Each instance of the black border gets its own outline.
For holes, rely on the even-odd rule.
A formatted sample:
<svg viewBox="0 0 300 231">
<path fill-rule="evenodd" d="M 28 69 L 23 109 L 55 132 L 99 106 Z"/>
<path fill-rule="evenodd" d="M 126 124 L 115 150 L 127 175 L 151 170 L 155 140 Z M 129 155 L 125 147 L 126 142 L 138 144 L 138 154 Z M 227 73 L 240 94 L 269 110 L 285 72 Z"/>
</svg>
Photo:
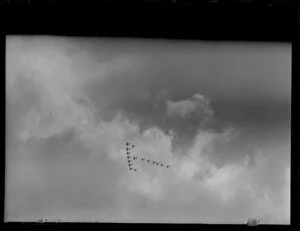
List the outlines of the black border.
<svg viewBox="0 0 300 231">
<path fill-rule="evenodd" d="M 3 0 L 5 11 L 4 18 L 6 34 L 34 34 L 80 36 L 130 37 L 210 40 L 231 40 L 287 42 L 293 39 L 293 20 L 292 8 L 296 6 L 289 0 L 219 0 L 219 3 L 210 2 L 211 0 L 179 0 L 175 3 L 169 0 L 66 0 Z"/>
<path fill-rule="evenodd" d="M 292 107 L 291 130 L 291 202 L 291 226 L 285 225 L 261 225 L 251 228 L 258 229 L 270 228 L 272 230 L 300 227 L 299 187 L 300 183 L 299 158 L 300 154 L 298 145 L 299 141 L 300 114 L 299 110 L 300 106 L 298 101 L 300 95 L 297 91 L 300 85 L 299 76 L 299 37 L 300 33 L 299 26 L 299 2 L 291 0 L 221 0 L 217 2 L 206 0 L 179 0 L 175 3 L 171 0 L 29 0 L 3 0 L 0 5 L 4 12 L 1 17 L 4 24 L 4 48 L 5 46 L 5 36 L 13 34 L 20 35 L 48 35 L 90 37 L 117 37 L 179 39 L 212 41 L 217 40 L 226 41 L 247 41 L 292 43 Z M 80 228 L 84 225 L 101 225 L 110 223 L 93 223 L 88 224 L 80 223 L 48 223 L 44 224 L 11 222 L 4 224 L 11 228 L 60 228 L 66 225 Z M 244 225 L 222 225 L 186 224 L 191 228 L 231 229 L 249 228 Z M 147 227 L 152 228 L 157 224 L 139 224 L 113 223 L 113 229 L 127 229 Z M 180 224 L 158 224 L 169 229 L 177 228 L 185 228 Z M 3 172 L 5 175 L 5 155 L 3 155 Z M 1 217 L 4 218 L 4 210 Z"/>
</svg>

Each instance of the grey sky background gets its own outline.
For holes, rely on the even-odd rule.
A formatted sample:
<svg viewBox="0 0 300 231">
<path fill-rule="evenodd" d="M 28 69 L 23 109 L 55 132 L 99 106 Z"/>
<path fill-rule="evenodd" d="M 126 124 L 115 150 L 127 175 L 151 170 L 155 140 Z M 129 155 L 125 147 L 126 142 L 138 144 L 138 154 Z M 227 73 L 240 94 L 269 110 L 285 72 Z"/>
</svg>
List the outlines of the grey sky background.
<svg viewBox="0 0 300 231">
<path fill-rule="evenodd" d="M 29 37 L 8 37 L 6 49 L 6 189 L 5 210 L 6 220 L 35 220 L 43 216 L 50 220 L 57 219 L 77 221 L 92 221 L 149 222 L 153 221 L 164 222 L 244 223 L 250 216 L 259 218 L 262 223 L 290 223 L 290 138 L 291 48 L 290 44 L 199 42 L 159 40 L 70 38 L 33 36 Z M 129 172 L 125 159 L 125 141 L 134 141 L 136 155 L 169 163 L 173 168 L 164 169 L 136 163 L 139 172 Z M 164 134 L 167 129 L 170 134 Z"/>
</svg>

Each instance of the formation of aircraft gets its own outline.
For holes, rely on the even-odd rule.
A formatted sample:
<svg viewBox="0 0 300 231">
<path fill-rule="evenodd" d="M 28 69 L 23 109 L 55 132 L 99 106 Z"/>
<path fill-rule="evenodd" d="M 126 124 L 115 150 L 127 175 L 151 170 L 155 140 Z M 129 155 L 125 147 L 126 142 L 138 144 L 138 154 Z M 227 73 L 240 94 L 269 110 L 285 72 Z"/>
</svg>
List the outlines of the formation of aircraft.
<svg viewBox="0 0 300 231">
<path fill-rule="evenodd" d="M 135 147 L 136 146 L 129 142 L 126 142 L 127 157 L 128 165 L 130 171 L 137 171 L 137 169 L 133 167 L 133 160 L 135 160 L 139 159 L 139 157 L 135 156 L 130 156 L 131 153 L 128 151 Z M 156 161 L 150 160 L 151 159 L 140 158 L 141 160 L 142 162 L 146 162 L 157 166 L 160 167 L 164 167 L 168 168 L 172 167 L 170 165 L 166 165 L 162 163 L 160 163 Z"/>
<path fill-rule="evenodd" d="M 171 167 L 169 165 L 165 165 L 165 164 L 154 161 L 149 159 L 141 158 L 142 163 L 143 162 L 146 162 L 157 166 L 162 167 L 166 166 L 167 168 Z M 132 158 L 135 159 L 135 157 Z"/>
<path fill-rule="evenodd" d="M 134 170 L 135 170 L 133 167 L 133 166 L 130 154 L 132 153 L 128 152 L 131 150 L 129 145 L 131 145 L 131 143 L 130 142 L 126 142 L 127 159 L 128 163 L 129 171 Z M 134 147 L 134 145 L 131 146 Z"/>
</svg>

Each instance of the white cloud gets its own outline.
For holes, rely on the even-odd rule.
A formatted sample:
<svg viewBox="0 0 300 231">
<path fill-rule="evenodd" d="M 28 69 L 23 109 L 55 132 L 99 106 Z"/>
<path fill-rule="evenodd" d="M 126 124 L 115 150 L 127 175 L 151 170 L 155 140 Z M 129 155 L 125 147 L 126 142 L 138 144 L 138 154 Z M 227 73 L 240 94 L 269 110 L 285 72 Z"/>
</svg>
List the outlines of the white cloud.
<svg viewBox="0 0 300 231">
<path fill-rule="evenodd" d="M 8 96 L 17 99 L 24 97 L 21 93 L 15 90 L 14 87 L 19 78 L 27 78 L 36 83 L 37 91 L 41 101 L 39 106 L 25 113 L 24 122 L 25 125 L 20 134 L 24 141 L 32 136 L 36 138 L 46 138 L 59 133 L 71 127 L 81 130 L 88 130 L 87 126 L 94 127 L 96 122 L 95 113 L 95 108 L 82 92 L 82 87 L 88 82 L 104 79 L 113 74 L 128 70 L 136 70 L 135 66 L 139 60 L 133 56 L 120 56 L 115 58 L 108 62 L 99 63 L 92 59 L 90 54 L 78 48 L 57 39 L 55 44 L 51 39 L 34 39 L 28 41 L 16 38 L 9 38 L 7 41 L 7 90 Z M 75 55 L 71 56 L 68 53 L 66 48 L 76 50 Z M 78 103 L 78 99 L 82 99 L 88 103 L 88 107 Z M 48 116 L 51 111 L 52 115 Z"/>
<path fill-rule="evenodd" d="M 163 181 L 161 177 L 153 176 L 146 174 L 142 172 L 143 173 L 139 173 L 139 175 L 133 177 L 129 186 L 129 188 L 131 191 L 140 193 L 146 196 L 148 199 L 153 200 L 161 200 L 163 191 Z"/>
<path fill-rule="evenodd" d="M 218 201 L 220 208 L 234 208 L 236 203 L 243 203 L 249 208 L 244 217 L 254 217 L 260 219 L 262 223 L 285 223 L 289 218 L 288 207 L 289 209 L 288 195 L 289 185 L 285 186 L 284 190 L 272 194 L 267 190 L 262 194 L 262 188 L 257 188 L 256 181 L 259 181 L 259 175 L 264 173 L 268 169 L 267 162 L 263 160 L 261 154 L 259 154 L 256 161 L 256 165 L 249 165 L 249 158 L 246 156 L 243 163 L 233 163 L 218 167 L 202 152 L 204 145 L 213 145 L 213 140 L 217 137 L 228 141 L 232 138 L 232 134 L 235 134 L 231 128 L 220 133 L 199 132 L 193 146 L 191 147 L 187 157 L 181 158 L 173 156 L 171 174 L 165 175 L 158 171 L 154 171 L 142 170 L 142 174 L 145 176 L 138 181 L 134 181 L 134 187 L 130 187 L 139 193 L 152 200 L 161 201 L 166 200 L 175 203 L 183 203 L 194 200 L 198 197 L 203 198 L 210 198 L 212 204 Z M 170 151 L 164 152 L 160 152 L 160 146 L 150 146 L 149 153 L 157 152 L 161 155 L 171 155 Z M 154 181 L 159 175 L 160 183 Z M 253 173 L 257 171 L 261 172 L 257 175 Z"/>
<path fill-rule="evenodd" d="M 210 105 L 210 101 L 204 96 L 199 94 L 195 94 L 194 96 L 189 99 L 174 102 L 174 101 L 167 100 L 166 105 L 167 103 L 167 116 L 179 116 L 184 118 L 190 114 L 193 113 L 197 112 L 201 115 L 212 117 L 213 112 Z"/>
<path fill-rule="evenodd" d="M 268 187 L 267 186 L 263 192 L 263 196 L 259 197 L 260 196 L 257 197 L 258 213 L 265 219 L 266 223 L 273 224 L 290 224 L 290 167 L 287 167 L 285 171 L 285 181 L 282 189 L 278 191 L 274 191 Z"/>
<path fill-rule="evenodd" d="M 211 192 L 211 193 L 215 193 L 221 198 L 224 203 L 232 202 L 233 198 L 234 199 L 241 184 L 240 180 L 244 180 L 245 179 L 241 179 L 241 173 L 244 169 L 241 167 L 232 165 L 228 165 L 220 168 L 209 178 L 208 177 L 204 184 Z"/>
<path fill-rule="evenodd" d="M 188 159 L 184 160 L 181 163 L 179 170 L 181 175 L 187 178 L 191 178 L 199 171 L 199 167 L 197 163 L 196 162 L 192 160 L 186 160 Z"/>
</svg>

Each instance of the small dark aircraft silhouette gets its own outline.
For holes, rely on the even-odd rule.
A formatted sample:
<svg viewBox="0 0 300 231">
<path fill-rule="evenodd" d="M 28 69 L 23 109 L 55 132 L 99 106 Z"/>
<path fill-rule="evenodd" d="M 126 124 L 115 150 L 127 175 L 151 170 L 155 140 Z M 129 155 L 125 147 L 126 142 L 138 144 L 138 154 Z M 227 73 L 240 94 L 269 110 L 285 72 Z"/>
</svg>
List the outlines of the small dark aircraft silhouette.
<svg viewBox="0 0 300 231">
<path fill-rule="evenodd" d="M 130 167 L 129 170 L 131 171 L 133 168 Z"/>
<path fill-rule="evenodd" d="M 168 165 L 165 167 L 169 168 L 171 166 Z"/>
<path fill-rule="evenodd" d="M 137 159 L 137 157 L 133 157 L 133 160 Z"/>
<path fill-rule="evenodd" d="M 137 169 L 134 169 L 134 171 L 137 171 Z"/>
<path fill-rule="evenodd" d="M 162 163 L 161 166 L 164 166 Z"/>
<path fill-rule="evenodd" d="M 126 145 L 130 145 L 130 142 L 126 142 Z"/>
<path fill-rule="evenodd" d="M 150 160 L 147 160 L 147 162 L 150 162 Z"/>
<path fill-rule="evenodd" d="M 140 160 L 144 161 L 146 159 L 143 158 Z"/>
<path fill-rule="evenodd" d="M 136 145 L 132 145 L 132 148 L 136 147 L 134 146 Z"/>
</svg>

